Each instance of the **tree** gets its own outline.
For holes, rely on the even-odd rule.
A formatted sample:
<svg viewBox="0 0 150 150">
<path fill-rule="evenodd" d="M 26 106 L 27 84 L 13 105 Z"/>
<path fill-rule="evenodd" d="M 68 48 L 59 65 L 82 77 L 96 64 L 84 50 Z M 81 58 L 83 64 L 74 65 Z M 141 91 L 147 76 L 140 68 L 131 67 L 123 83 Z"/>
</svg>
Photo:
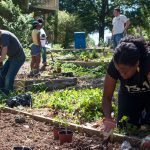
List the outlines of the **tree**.
<svg viewBox="0 0 150 150">
<path fill-rule="evenodd" d="M 148 35 L 150 35 L 150 26 L 149 22 L 150 18 L 150 11 L 149 13 L 150 8 L 150 4 L 148 1 L 142 0 L 128 0 L 124 1 L 120 0 L 110 0 L 112 1 L 106 0 L 60 0 L 60 8 L 61 10 L 65 10 L 70 13 L 72 13 L 78 15 L 81 20 L 86 31 L 88 33 L 95 31 L 99 31 L 99 40 L 104 38 L 104 32 L 105 28 L 109 28 L 111 31 L 112 27 L 113 9 L 118 6 L 123 10 L 123 13 L 129 17 L 131 21 L 131 27 L 135 27 L 140 25 L 143 29 L 147 31 Z"/>
<path fill-rule="evenodd" d="M 30 21 L 32 20 L 32 14 L 22 14 L 21 9 L 13 4 L 12 0 L 2 0 L 0 3 L 0 27 L 3 29 L 9 30 L 10 31 L 14 33 L 19 39 L 23 45 L 24 47 L 28 46 L 30 34 L 31 32 L 31 25 Z M 3 13 L 1 13 L 1 12 L 5 12 Z"/>
<path fill-rule="evenodd" d="M 74 36 L 74 32 L 82 30 L 82 24 L 76 15 L 70 14 L 68 12 L 62 11 L 58 11 L 58 16 L 57 16 L 58 18 L 57 29 L 56 33 L 57 31 L 57 40 L 55 38 L 55 42 L 57 41 L 57 43 L 61 44 L 63 48 L 67 48 L 72 41 L 73 43 Z M 56 17 L 52 17 L 48 19 L 49 26 L 46 28 L 48 28 L 52 31 L 56 30 L 55 29 L 56 22 L 54 21 Z"/>
<path fill-rule="evenodd" d="M 98 31 L 100 36 L 99 35 L 99 40 L 104 38 L 104 33 L 106 16 L 108 13 L 108 0 L 74 0 L 60 0 L 60 8 L 61 10 L 65 10 L 69 12 L 70 13 L 74 13 L 78 15 L 82 22 L 84 27 L 88 34 L 89 33 L 94 31 Z"/>
</svg>

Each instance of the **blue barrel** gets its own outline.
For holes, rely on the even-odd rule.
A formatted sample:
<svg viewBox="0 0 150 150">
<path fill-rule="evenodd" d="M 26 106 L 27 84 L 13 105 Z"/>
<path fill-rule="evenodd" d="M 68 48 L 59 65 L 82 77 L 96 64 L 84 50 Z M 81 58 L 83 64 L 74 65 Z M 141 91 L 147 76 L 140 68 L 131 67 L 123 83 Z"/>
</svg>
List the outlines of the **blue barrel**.
<svg viewBox="0 0 150 150">
<path fill-rule="evenodd" d="M 85 32 L 74 32 L 74 43 L 75 47 L 74 45 L 75 49 L 82 49 L 80 48 L 85 49 L 86 47 L 86 39 Z"/>
</svg>

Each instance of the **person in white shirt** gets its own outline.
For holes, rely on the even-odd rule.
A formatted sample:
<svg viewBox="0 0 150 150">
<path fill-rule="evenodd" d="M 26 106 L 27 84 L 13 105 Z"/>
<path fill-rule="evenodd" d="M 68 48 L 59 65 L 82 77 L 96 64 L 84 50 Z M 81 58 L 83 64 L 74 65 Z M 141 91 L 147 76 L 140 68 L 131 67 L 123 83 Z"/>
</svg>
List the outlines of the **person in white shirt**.
<svg viewBox="0 0 150 150">
<path fill-rule="evenodd" d="M 40 32 L 40 38 L 42 50 L 42 58 L 43 68 L 44 66 L 44 69 L 47 64 L 46 50 L 46 46 L 45 48 L 46 43 L 46 39 L 47 37 L 45 32 L 43 28 L 43 19 L 42 18 L 38 18 L 37 20 L 39 23 L 41 27 Z"/>
<path fill-rule="evenodd" d="M 114 51 L 117 46 L 121 38 L 123 38 L 124 33 L 126 33 L 126 31 L 128 28 L 130 24 L 130 22 L 128 18 L 124 15 L 120 14 L 120 8 L 115 8 L 114 11 L 114 13 L 113 13 L 115 17 L 113 18 L 112 23 L 113 26 L 112 33 L 113 49 L 114 49 Z"/>
</svg>

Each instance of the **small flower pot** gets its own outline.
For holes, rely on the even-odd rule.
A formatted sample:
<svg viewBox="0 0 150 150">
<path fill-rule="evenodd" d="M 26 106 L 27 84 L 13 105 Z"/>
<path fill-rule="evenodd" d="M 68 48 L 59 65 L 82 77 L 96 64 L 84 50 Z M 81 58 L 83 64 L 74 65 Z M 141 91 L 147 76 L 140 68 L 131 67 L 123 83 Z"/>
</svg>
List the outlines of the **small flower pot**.
<svg viewBox="0 0 150 150">
<path fill-rule="evenodd" d="M 59 138 L 59 132 L 63 130 L 65 130 L 65 128 L 59 127 L 55 127 L 54 126 L 53 131 L 54 140 L 58 140 Z"/>
<path fill-rule="evenodd" d="M 72 142 L 73 132 L 69 130 L 63 130 L 59 132 L 59 136 L 60 144 L 61 145 L 64 143 L 71 143 Z"/>
</svg>

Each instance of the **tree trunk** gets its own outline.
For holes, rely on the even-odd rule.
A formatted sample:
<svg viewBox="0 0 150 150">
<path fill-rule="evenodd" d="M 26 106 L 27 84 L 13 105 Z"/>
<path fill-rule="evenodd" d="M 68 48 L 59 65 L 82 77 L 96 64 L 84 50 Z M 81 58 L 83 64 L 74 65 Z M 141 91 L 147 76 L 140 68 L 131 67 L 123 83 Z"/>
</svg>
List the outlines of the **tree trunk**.
<svg viewBox="0 0 150 150">
<path fill-rule="evenodd" d="M 54 44 L 58 43 L 57 42 L 58 34 L 58 11 L 55 12 L 55 17 L 54 30 Z"/>
<path fill-rule="evenodd" d="M 105 23 L 105 18 L 107 13 L 108 5 L 108 0 L 102 0 L 102 7 L 101 12 L 99 18 L 99 42 L 102 38 L 104 41 L 104 37 Z"/>
</svg>

